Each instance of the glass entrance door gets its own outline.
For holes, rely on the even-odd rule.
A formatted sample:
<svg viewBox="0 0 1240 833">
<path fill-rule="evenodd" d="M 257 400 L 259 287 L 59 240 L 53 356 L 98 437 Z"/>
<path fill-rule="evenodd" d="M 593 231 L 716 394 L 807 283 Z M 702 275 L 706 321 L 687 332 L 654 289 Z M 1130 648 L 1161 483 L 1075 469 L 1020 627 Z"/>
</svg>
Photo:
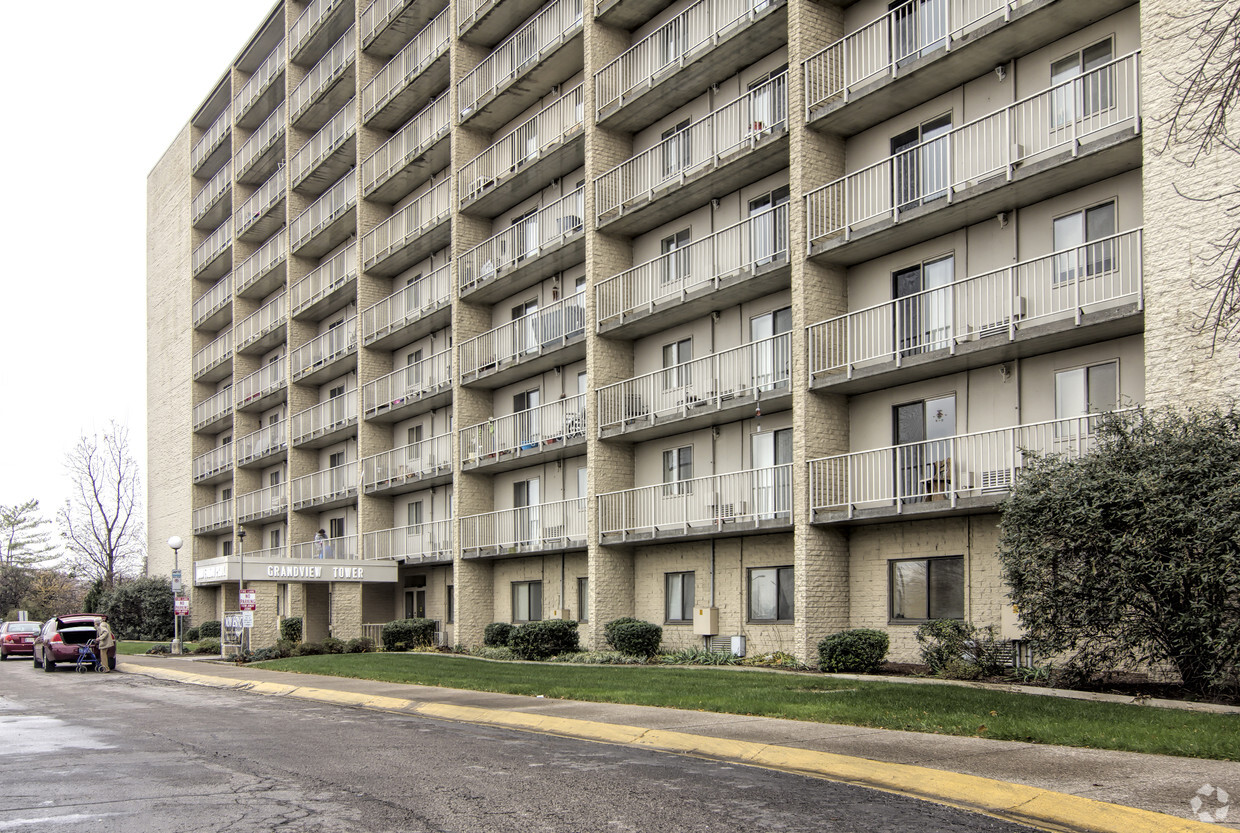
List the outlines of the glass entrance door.
<svg viewBox="0 0 1240 833">
<path fill-rule="evenodd" d="M 784 467 L 792 464 L 792 428 L 751 435 L 752 465 L 754 473 L 754 514 L 759 519 L 769 519 L 779 517 L 788 517 L 791 510 L 791 469 Z"/>
</svg>

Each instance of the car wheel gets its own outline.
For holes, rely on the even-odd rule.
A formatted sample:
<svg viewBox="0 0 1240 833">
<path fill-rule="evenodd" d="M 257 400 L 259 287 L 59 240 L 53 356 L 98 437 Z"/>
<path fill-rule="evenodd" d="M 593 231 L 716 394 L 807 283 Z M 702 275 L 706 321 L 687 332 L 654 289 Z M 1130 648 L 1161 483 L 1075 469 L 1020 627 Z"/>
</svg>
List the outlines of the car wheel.
<svg viewBox="0 0 1240 833">
<path fill-rule="evenodd" d="M 116 671 L 117 661 L 115 656 L 110 656 L 107 661 L 108 669 L 111 671 Z"/>
<path fill-rule="evenodd" d="M 42 662 L 40 661 L 38 651 L 32 653 L 32 660 L 34 668 L 42 668 Z"/>
<path fill-rule="evenodd" d="M 55 662 L 47 658 L 45 653 L 42 665 L 44 671 L 49 673 L 55 670 Z"/>
</svg>

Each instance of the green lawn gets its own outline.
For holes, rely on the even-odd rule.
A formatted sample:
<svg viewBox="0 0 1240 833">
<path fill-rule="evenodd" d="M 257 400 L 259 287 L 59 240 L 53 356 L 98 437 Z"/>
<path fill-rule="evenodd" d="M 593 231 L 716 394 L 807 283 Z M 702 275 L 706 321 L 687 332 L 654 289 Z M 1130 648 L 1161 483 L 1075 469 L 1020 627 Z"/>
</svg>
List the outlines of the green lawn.
<svg viewBox="0 0 1240 833">
<path fill-rule="evenodd" d="M 117 651 L 118 655 L 134 655 L 143 654 L 151 648 L 157 645 L 170 645 L 170 641 L 159 642 L 145 641 L 117 641 Z M 182 645 L 186 653 L 191 651 L 195 643 L 186 642 Z"/>
<path fill-rule="evenodd" d="M 261 663 L 268 669 L 577 700 L 645 705 L 891 729 L 1240 761 L 1240 716 L 1208 714 L 1140 706 L 1099 703 L 960 687 L 846 680 L 814 675 L 751 672 L 722 668 L 545 665 L 490 662 L 462 656 L 385 653 L 298 657 Z"/>
</svg>

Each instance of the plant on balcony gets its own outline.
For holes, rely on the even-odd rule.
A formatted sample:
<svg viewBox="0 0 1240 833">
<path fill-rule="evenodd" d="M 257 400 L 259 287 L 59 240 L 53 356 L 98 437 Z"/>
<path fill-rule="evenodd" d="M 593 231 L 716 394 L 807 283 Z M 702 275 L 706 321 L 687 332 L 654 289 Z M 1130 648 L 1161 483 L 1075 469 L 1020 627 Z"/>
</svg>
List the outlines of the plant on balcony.
<svg viewBox="0 0 1240 833">
<path fill-rule="evenodd" d="M 833 634 L 820 641 L 818 645 L 819 668 L 825 673 L 872 673 L 877 671 L 887 655 L 889 644 L 888 634 L 881 630 L 860 628 Z"/>
<path fill-rule="evenodd" d="M 658 652 L 662 639 L 662 627 L 651 623 L 626 617 L 625 619 L 615 620 L 605 625 L 605 637 L 609 645 L 619 652 L 629 656 L 649 658 Z"/>
<path fill-rule="evenodd" d="M 579 650 L 579 634 L 576 620 L 543 620 L 531 622 L 517 627 L 512 631 L 510 638 L 510 648 L 519 658 L 529 660 L 543 660 L 555 655 L 575 652 Z"/>
<path fill-rule="evenodd" d="M 436 629 L 436 621 L 424 618 L 412 618 L 393 621 L 385 624 L 381 632 L 381 637 L 385 651 L 404 651 L 422 647 L 429 647 L 433 645 Z"/>
</svg>

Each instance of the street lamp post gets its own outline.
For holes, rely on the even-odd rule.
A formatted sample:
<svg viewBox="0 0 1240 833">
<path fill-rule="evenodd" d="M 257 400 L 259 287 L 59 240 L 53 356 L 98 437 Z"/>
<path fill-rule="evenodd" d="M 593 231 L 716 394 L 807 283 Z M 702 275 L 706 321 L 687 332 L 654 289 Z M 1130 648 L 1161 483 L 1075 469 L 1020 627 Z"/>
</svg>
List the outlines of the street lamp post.
<svg viewBox="0 0 1240 833">
<path fill-rule="evenodd" d="M 175 608 L 177 596 L 177 588 L 173 587 L 174 607 L 174 638 L 171 645 L 171 653 L 179 656 L 182 652 L 182 644 L 180 638 L 180 629 L 179 627 L 180 617 L 177 613 Z M 174 553 L 174 573 L 179 573 L 179 550 L 183 545 L 182 539 L 178 536 L 174 535 L 168 539 L 168 544 Z"/>
</svg>

